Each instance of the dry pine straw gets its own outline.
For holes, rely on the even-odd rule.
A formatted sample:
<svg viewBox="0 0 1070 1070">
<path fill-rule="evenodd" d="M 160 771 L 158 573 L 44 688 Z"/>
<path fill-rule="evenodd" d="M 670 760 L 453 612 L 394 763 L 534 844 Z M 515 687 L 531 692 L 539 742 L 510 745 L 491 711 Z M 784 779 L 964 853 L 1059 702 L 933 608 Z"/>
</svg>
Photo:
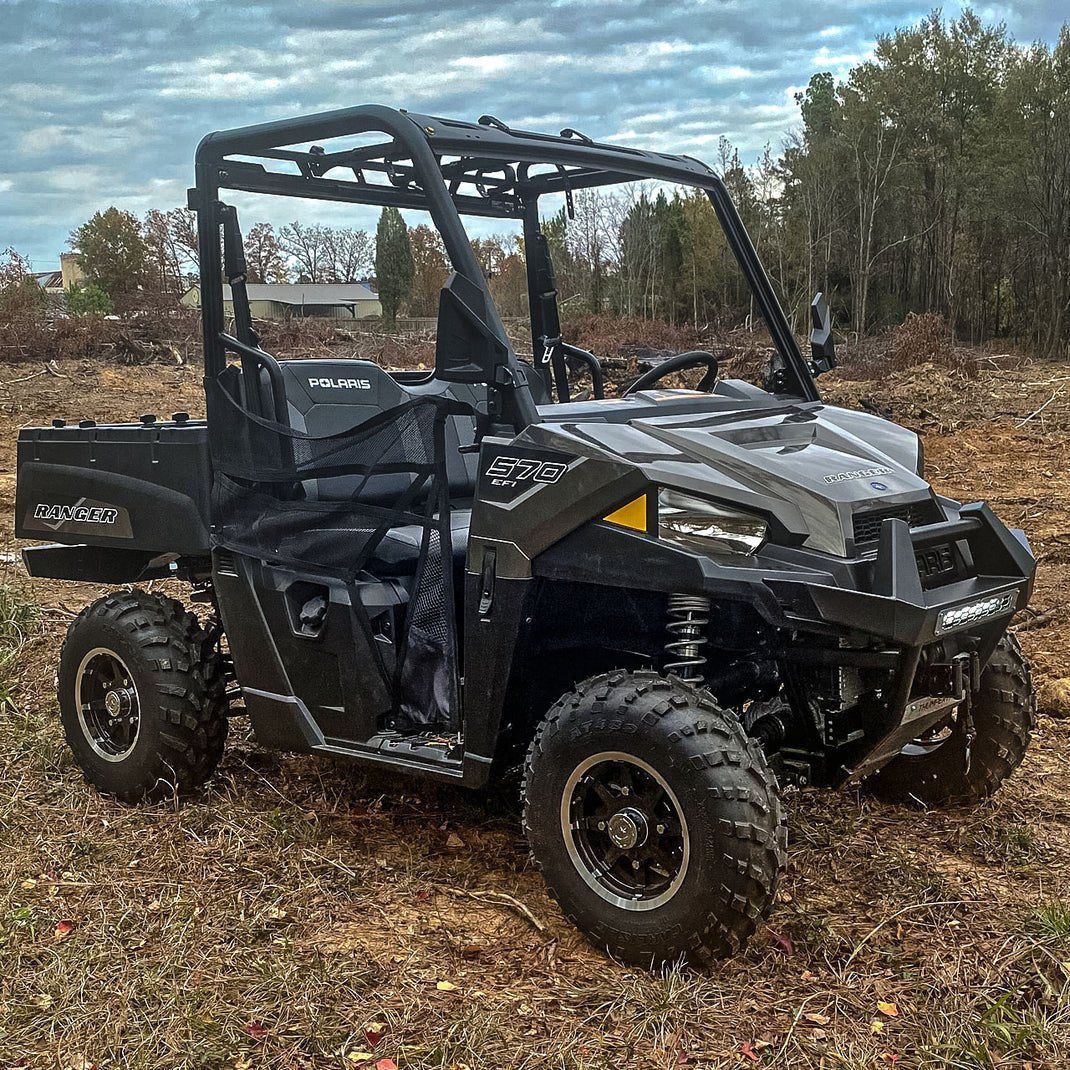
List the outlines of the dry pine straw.
<svg viewBox="0 0 1070 1070">
<path fill-rule="evenodd" d="M 181 805 L 128 810 L 87 790 L 68 756 L 53 714 L 52 672 L 67 613 L 94 595 L 90 588 L 28 583 L 11 569 L 5 580 L 45 608 L 16 662 L 21 708 L 0 723 L 0 1067 L 272 1068 L 365 1066 L 574 1067 L 1061 1067 L 1070 1064 L 1070 889 L 1066 875 L 1070 821 L 1067 722 L 1044 715 L 1025 765 L 993 802 L 976 810 L 926 814 L 884 806 L 853 794 L 794 794 L 789 798 L 792 844 L 775 914 L 744 955 L 706 972 L 639 973 L 605 961 L 564 922 L 530 868 L 514 814 L 496 800 L 361 773 L 340 763 L 260 752 L 239 720 L 220 775 L 200 798 Z M 1008 520 L 1025 523 L 1045 560 L 1035 604 L 1055 617 L 1022 635 L 1046 685 L 1066 677 L 1066 495 L 1057 479 L 1064 435 L 1033 424 L 1062 417 L 1054 404 L 1027 427 L 973 425 L 961 412 L 937 411 L 926 441 L 935 480 L 948 492 L 988 496 Z M 167 398 L 159 408 L 196 406 L 196 376 L 182 369 L 63 368 L 79 386 L 78 408 L 99 416 L 126 415 L 142 400 Z M 0 449 L 9 451 L 15 426 L 63 411 L 65 382 L 46 376 L 9 388 Z M 1020 400 L 1017 419 L 1033 410 L 1031 387 L 1008 394 L 1005 383 L 992 385 L 992 408 Z M 933 405 L 932 393 L 904 400 L 895 381 L 869 390 L 896 405 Z"/>
</svg>

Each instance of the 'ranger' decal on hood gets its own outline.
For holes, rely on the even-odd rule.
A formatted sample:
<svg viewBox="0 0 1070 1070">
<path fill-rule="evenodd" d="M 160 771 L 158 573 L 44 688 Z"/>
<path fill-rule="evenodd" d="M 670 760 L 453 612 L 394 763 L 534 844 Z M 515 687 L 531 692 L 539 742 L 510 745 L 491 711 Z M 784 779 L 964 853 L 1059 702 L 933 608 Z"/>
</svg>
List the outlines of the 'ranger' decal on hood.
<svg viewBox="0 0 1070 1070">
<path fill-rule="evenodd" d="M 883 465 L 825 475 L 823 479 L 826 484 L 835 484 L 850 480 L 859 479 L 892 474 L 892 469 Z"/>
</svg>

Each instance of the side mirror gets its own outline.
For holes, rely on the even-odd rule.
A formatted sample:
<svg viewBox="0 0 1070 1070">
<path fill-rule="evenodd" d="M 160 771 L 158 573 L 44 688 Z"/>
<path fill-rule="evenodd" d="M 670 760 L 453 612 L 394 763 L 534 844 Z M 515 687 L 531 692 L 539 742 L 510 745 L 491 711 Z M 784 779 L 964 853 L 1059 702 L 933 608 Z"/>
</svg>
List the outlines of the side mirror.
<svg viewBox="0 0 1070 1070">
<path fill-rule="evenodd" d="M 812 358 L 810 367 L 816 376 L 836 367 L 835 347 L 832 333 L 830 309 L 823 293 L 818 291 L 815 295 L 810 307 L 812 324 L 810 339 Z"/>
</svg>

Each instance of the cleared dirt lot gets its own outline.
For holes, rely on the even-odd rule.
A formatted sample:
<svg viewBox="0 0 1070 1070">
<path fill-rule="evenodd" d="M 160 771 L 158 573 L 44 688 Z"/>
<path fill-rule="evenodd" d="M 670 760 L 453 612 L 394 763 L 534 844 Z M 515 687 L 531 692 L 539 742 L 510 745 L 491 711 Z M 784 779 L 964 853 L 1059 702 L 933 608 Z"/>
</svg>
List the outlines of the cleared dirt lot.
<svg viewBox="0 0 1070 1070">
<path fill-rule="evenodd" d="M 17 666 L 19 710 L 4 712 L 0 726 L 0 1067 L 348 1067 L 472 1067 L 1064 1067 L 1070 1063 L 1070 722 L 1063 720 L 1070 691 L 1070 495 L 1066 483 L 1070 417 L 1070 371 L 1067 366 L 994 361 L 973 377 L 931 366 L 874 378 L 825 379 L 828 396 L 881 411 L 923 431 L 930 476 L 939 489 L 964 499 L 987 498 L 1005 520 L 1026 528 L 1042 561 L 1033 611 L 1019 623 L 1042 688 L 1042 714 L 1027 761 L 996 799 L 978 810 L 923 813 L 883 806 L 855 793 L 790 795 L 791 856 L 775 914 L 743 956 L 705 973 L 640 974 L 609 963 L 562 920 L 532 869 L 516 822 L 502 802 L 365 775 L 346 765 L 257 751 L 239 719 L 221 773 L 202 797 L 176 808 L 128 809 L 92 794 L 67 756 L 53 711 L 52 666 L 69 615 L 98 592 L 85 586 L 31 583 L 15 563 L 4 564 L 2 579 L 41 607 Z M 54 416 L 111 418 L 202 409 L 197 368 L 65 363 L 53 375 L 33 366 L 0 366 L 0 499 L 3 550 L 10 554 L 16 429 Z"/>
</svg>

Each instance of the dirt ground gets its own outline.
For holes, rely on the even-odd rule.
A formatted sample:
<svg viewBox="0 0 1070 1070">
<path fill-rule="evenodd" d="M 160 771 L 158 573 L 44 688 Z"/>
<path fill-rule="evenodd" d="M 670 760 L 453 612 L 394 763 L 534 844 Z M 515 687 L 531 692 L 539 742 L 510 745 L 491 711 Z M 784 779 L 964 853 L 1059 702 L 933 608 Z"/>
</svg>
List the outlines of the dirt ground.
<svg viewBox="0 0 1070 1070">
<path fill-rule="evenodd" d="M 554 908 L 532 868 L 515 818 L 499 802 L 362 773 L 344 764 L 258 751 L 239 720 L 219 775 L 201 797 L 180 806 L 129 809 L 90 792 L 66 753 L 54 714 L 54 657 L 70 614 L 98 593 L 87 586 L 30 582 L 17 562 L 11 529 L 16 429 L 57 416 L 111 418 L 202 407 L 197 367 L 118 367 L 95 363 L 0 366 L 0 503 L 4 581 L 41 607 L 17 665 L 18 705 L 0 720 L 0 1067 L 101 1068 L 533 1068 L 685 1067 L 870 1068 L 1053 1068 L 1070 1066 L 1070 720 L 1070 494 L 1066 482 L 1070 418 L 1070 368 L 995 358 L 973 375 L 929 365 L 875 379 L 842 374 L 822 381 L 828 397 L 889 415 L 923 432 L 930 478 L 940 490 L 966 500 L 986 498 L 1006 521 L 1025 528 L 1042 563 L 1033 607 L 1017 624 L 1041 686 L 1041 715 L 1027 761 L 993 801 L 977 809 L 929 813 L 884 806 L 856 793 L 789 795 L 791 850 L 775 913 L 743 955 L 703 973 L 682 969 L 658 976 L 619 967 L 589 948 Z"/>
</svg>

